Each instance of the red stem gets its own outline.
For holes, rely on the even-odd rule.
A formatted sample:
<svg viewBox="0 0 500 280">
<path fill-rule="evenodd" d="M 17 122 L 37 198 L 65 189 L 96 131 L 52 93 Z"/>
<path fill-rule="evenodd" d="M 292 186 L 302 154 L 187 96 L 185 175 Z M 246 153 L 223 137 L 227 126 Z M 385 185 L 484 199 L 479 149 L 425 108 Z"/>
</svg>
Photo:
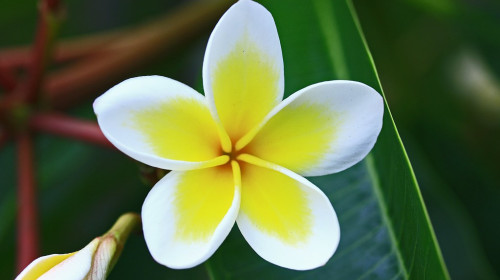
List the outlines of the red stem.
<svg viewBox="0 0 500 280">
<path fill-rule="evenodd" d="M 30 127 L 36 130 L 50 133 L 99 145 L 106 147 L 114 148 L 114 146 L 109 142 L 100 129 L 98 125 L 94 122 L 77 119 L 60 114 L 50 113 L 45 114 L 38 114 L 33 116 L 30 121 Z"/>
<path fill-rule="evenodd" d="M 48 10 L 52 11 L 56 11 L 60 10 L 61 6 L 61 4 L 59 0 L 43 0 L 44 4 L 47 8 Z"/>
<path fill-rule="evenodd" d="M 48 29 L 46 15 L 42 10 L 38 20 L 37 29 L 31 63 L 29 66 L 29 77 L 25 94 L 25 97 L 28 102 L 34 101 L 39 90 L 42 79 L 42 77 L 44 66 L 44 57 L 46 52 L 48 39 Z"/>
<path fill-rule="evenodd" d="M 40 10 L 35 39 L 31 63 L 29 66 L 29 78 L 27 82 L 27 87 L 24 93 L 24 98 L 27 102 L 31 103 L 35 101 L 40 90 L 45 70 L 50 59 L 53 41 L 55 34 L 54 26 L 51 22 L 59 12 L 60 6 L 58 0 L 41 0 L 39 10 Z"/>
<path fill-rule="evenodd" d="M 4 49 L 0 50 L 0 68 L 7 69 L 12 69 L 22 67 L 24 67 L 29 64 L 29 58 L 30 48 L 26 47 L 17 47 L 19 48 Z"/>
<path fill-rule="evenodd" d="M 31 136 L 27 133 L 22 133 L 17 139 L 18 169 L 18 196 L 17 239 L 17 268 L 19 272 L 38 256 L 38 225 L 36 193 L 34 174 L 34 166 L 32 141 Z"/>
<path fill-rule="evenodd" d="M 16 86 L 16 79 L 13 73 L 9 70 L 5 69 L 0 66 L 0 86 L 2 87 L 8 92 L 12 91 Z"/>
<path fill-rule="evenodd" d="M 90 55 L 97 53 L 110 53 L 118 51 L 123 48 L 127 48 L 132 47 L 124 44 L 118 45 L 113 43 L 130 33 L 128 29 L 126 30 L 122 30 L 107 32 L 85 36 L 74 39 L 68 39 L 58 42 L 57 47 L 54 51 L 53 60 L 54 61 L 59 63 L 81 58 Z M 11 69 L 24 67 L 30 63 L 31 48 L 23 46 L 21 47 L 15 47 L 0 50 L 0 67 Z"/>
<path fill-rule="evenodd" d="M 187 4 L 165 17 L 130 31 L 127 35 L 119 38 L 106 48 L 117 50 L 113 52 L 96 54 L 69 67 L 56 72 L 47 77 L 47 81 L 44 85 L 42 90 L 46 95 L 49 104 L 56 108 L 63 109 L 71 106 L 84 98 L 98 95 L 116 83 L 123 79 L 130 77 L 131 71 L 140 67 L 148 61 L 157 60 L 161 54 L 167 53 L 176 47 L 208 29 L 227 8 L 232 1 L 219 0 L 217 1 L 197 1 Z"/>
</svg>

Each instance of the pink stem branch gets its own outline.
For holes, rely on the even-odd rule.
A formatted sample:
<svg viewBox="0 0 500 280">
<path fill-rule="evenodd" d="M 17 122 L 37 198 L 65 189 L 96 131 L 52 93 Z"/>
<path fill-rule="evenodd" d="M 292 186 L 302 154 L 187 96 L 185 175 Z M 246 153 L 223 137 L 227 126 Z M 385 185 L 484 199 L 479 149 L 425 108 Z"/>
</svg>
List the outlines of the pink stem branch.
<svg viewBox="0 0 500 280">
<path fill-rule="evenodd" d="M 120 49 L 130 47 L 127 45 L 120 45 L 112 44 L 127 34 L 129 30 L 120 30 L 118 31 L 114 31 L 90 35 L 74 39 L 67 39 L 58 43 L 57 47 L 54 51 L 53 61 L 58 62 L 65 62 L 76 59 L 82 58 L 89 55 L 104 53 L 111 53 L 115 51 L 120 51 Z M 14 47 L 0 50 L 0 68 L 5 68 L 9 69 L 26 67 L 30 62 L 31 48 L 24 46 L 20 47 Z"/>
<path fill-rule="evenodd" d="M 109 142 L 100 129 L 98 125 L 94 122 L 77 119 L 60 114 L 50 113 L 45 114 L 39 114 L 32 116 L 30 123 L 30 127 L 38 131 L 45 132 L 78 140 L 110 148 L 114 148 L 114 146 Z"/>
<path fill-rule="evenodd" d="M 13 73 L 9 70 L 5 68 L 1 67 L 1 64 L 0 67 L 0 86 L 2 87 L 8 92 L 12 91 L 16 86 L 17 82 L 15 77 Z"/>
<path fill-rule="evenodd" d="M 58 27 L 56 23 L 56 19 L 61 8 L 58 0 L 41 0 L 39 9 L 40 9 L 34 46 L 32 59 L 29 68 L 29 76 L 24 94 L 23 99 L 30 103 L 35 101 L 40 90 L 41 84 L 44 77 L 44 73 L 50 59 L 52 52 L 53 44 Z"/>
<path fill-rule="evenodd" d="M 86 97 L 99 94 L 120 80 L 131 76 L 130 72 L 145 64 L 145 62 L 155 60 L 160 56 L 208 29 L 227 8 L 232 1 L 218 0 L 220 1 L 196 1 L 180 8 L 166 17 L 136 29 L 130 31 L 128 35 L 121 37 L 107 47 L 118 51 L 107 53 L 100 53 L 79 62 L 74 65 L 50 75 L 43 89 L 50 104 L 57 108 L 66 108 Z"/>
</svg>

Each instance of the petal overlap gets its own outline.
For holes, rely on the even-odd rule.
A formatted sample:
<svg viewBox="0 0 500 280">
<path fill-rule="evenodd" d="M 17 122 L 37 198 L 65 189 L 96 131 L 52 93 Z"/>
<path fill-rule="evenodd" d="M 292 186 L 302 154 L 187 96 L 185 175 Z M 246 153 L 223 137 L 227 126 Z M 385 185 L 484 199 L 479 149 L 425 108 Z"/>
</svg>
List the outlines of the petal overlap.
<svg viewBox="0 0 500 280">
<path fill-rule="evenodd" d="M 252 1 L 243 0 L 236 3 L 222 16 L 211 35 L 206 50 L 203 67 L 203 74 L 204 90 L 213 114 L 216 120 L 220 121 L 233 142 L 237 141 L 240 137 L 264 118 L 268 112 L 282 100 L 284 83 L 282 54 L 278 34 L 271 14 L 259 4 Z"/>
<path fill-rule="evenodd" d="M 263 123 L 247 134 L 236 146 L 246 152 L 271 162 L 278 164 L 304 176 L 317 176 L 339 172 L 355 164 L 365 157 L 372 148 L 375 143 L 382 126 L 383 108 L 383 101 L 381 96 L 370 87 L 361 83 L 350 81 L 330 81 L 312 85 L 295 93 L 278 105 L 266 118 Z"/>
<path fill-rule="evenodd" d="M 240 201 L 240 187 L 236 185 L 231 166 L 228 164 L 224 166 L 188 171 L 173 171 L 160 180 L 149 193 L 143 205 L 142 211 L 144 236 L 149 249 L 154 259 L 158 262 L 172 268 L 186 268 L 194 266 L 206 260 L 220 245 L 230 231 L 235 221 L 238 212 Z"/>
<path fill-rule="evenodd" d="M 220 158 L 220 146 L 215 124 L 211 116 L 204 97 L 186 85 L 168 78 L 159 76 L 148 76 L 129 79 L 117 85 L 109 90 L 94 102 L 94 110 L 96 114 L 102 131 L 111 142 L 124 153 L 139 161 L 159 168 L 175 170 L 186 170 L 217 165 L 227 162 L 228 158 Z"/>
<path fill-rule="evenodd" d="M 243 155 L 239 158 L 244 162 L 242 166 L 242 195 L 240 212 L 237 219 L 238 227 L 249 244 L 260 256 L 268 261 L 283 267 L 301 270 L 311 269 L 324 265 L 336 250 L 340 236 L 340 232 L 337 217 L 327 197 L 315 186 L 304 178 L 284 168 L 264 161 L 249 155 Z"/>
</svg>

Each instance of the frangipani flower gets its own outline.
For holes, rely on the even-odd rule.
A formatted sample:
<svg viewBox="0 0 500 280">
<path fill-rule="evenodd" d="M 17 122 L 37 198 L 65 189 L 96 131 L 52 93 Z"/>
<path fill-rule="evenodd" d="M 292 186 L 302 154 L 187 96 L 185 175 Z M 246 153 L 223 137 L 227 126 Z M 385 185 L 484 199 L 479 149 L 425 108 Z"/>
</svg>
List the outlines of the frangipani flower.
<svg viewBox="0 0 500 280">
<path fill-rule="evenodd" d="M 105 279 L 117 260 L 130 233 L 138 224 L 140 219 L 138 215 L 133 213 L 128 213 L 121 216 L 109 231 L 102 236 L 95 238 L 86 246 L 82 249 L 76 252 L 65 254 L 54 254 L 40 257 L 31 263 L 17 276 L 15 280 L 101 280 Z"/>
<path fill-rule="evenodd" d="M 306 87 L 282 101 L 284 89 L 284 75 L 281 48 L 274 20 L 269 12 L 259 4 L 248 0 L 241 0 L 232 6 L 221 18 L 210 37 L 203 64 L 203 82 L 205 97 L 182 83 L 160 76 L 137 77 L 125 81 L 112 88 L 95 101 L 94 110 L 103 133 L 119 149 L 136 160 L 158 168 L 173 170 L 156 184 L 147 196 L 142 209 L 143 231 L 149 251 L 157 262 L 172 268 L 188 268 L 200 264 L 211 256 L 224 240 L 236 222 L 244 238 L 261 257 L 276 265 L 299 270 L 311 269 L 325 264 L 336 250 L 340 236 L 338 220 L 330 201 L 319 189 L 302 176 L 318 176 L 341 171 L 362 160 L 374 145 L 382 125 L 383 103 L 381 96 L 373 89 L 361 83 L 349 81 L 328 81 Z"/>
</svg>

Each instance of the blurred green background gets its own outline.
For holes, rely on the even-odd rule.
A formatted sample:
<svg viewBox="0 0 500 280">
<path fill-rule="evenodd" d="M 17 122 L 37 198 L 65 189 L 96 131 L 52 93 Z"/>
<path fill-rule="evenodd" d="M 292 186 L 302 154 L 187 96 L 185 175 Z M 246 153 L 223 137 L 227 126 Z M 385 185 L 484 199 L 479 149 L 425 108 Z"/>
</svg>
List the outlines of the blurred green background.
<svg viewBox="0 0 500 280">
<path fill-rule="evenodd" d="M 500 1 L 375 1 L 361 0 L 355 2 L 359 17 L 372 52 L 389 104 L 418 179 L 439 243 L 452 278 L 457 279 L 489 279 L 498 277 L 500 270 L 500 220 L 498 216 L 500 212 L 500 11 Z"/>
<path fill-rule="evenodd" d="M 355 0 L 354 4 L 377 67 L 388 102 L 418 179 L 444 258 L 453 279 L 497 279 L 500 271 L 500 130 L 500 1 L 430 0 L 383 1 Z M 75 251 L 96 236 L 105 232 L 118 216 L 125 211 L 138 211 L 149 187 L 140 181 L 138 165 L 120 153 L 52 136 L 42 135 L 36 143 L 37 175 L 40 199 L 42 253 L 46 254 Z M 162 15 L 185 1 L 148 0 L 139 2 L 131 0 L 81 1 L 65 1 L 67 13 L 60 37 L 66 38 L 135 25 Z M 0 252 L 0 279 L 10 279 L 14 273 L 15 227 L 15 161 L 14 148 L 12 144 L 0 151 Z M 179 80 L 188 85 L 198 85 L 205 46 L 209 35 L 209 28 L 206 33 L 177 50 L 164 54 L 152 64 L 133 72 L 130 76 L 159 74 Z M 26 0 L 12 1 L 0 0 L 0 48 L 31 44 L 36 24 L 37 11 L 35 2 Z M 165 270 L 150 258 L 142 237 L 136 236 L 130 239 L 123 256 L 111 275 L 114 280 L 126 276 L 132 279 L 160 279 Z M 90 99 L 70 112 L 74 116 L 94 120 Z M 204 275 L 203 267 L 189 272 L 195 277 Z M 119 175 L 108 166 L 121 170 Z M 176 275 L 169 271 L 169 279 Z M 140 265 L 140 270 L 129 268 Z"/>
</svg>

